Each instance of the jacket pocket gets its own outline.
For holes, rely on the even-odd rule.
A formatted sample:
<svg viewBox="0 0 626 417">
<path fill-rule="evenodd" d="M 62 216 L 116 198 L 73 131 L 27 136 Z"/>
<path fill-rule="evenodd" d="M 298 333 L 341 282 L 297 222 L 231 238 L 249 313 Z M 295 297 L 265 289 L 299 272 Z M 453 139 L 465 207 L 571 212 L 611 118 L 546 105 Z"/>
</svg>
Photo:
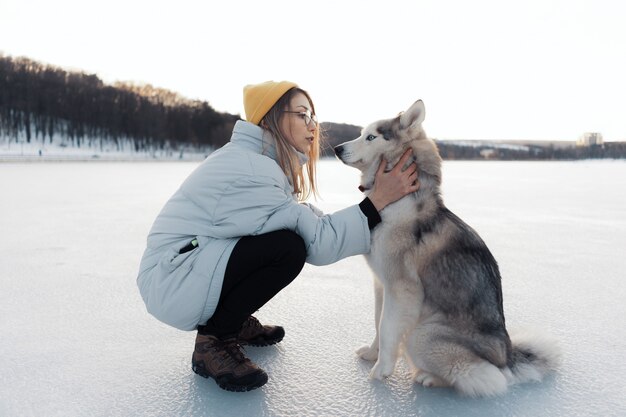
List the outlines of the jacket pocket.
<svg viewBox="0 0 626 417">
<path fill-rule="evenodd" d="M 173 247 L 168 249 L 165 256 L 161 262 L 163 267 L 170 272 L 180 268 L 189 269 L 193 266 L 193 254 L 196 253 L 200 246 L 199 244 L 192 249 L 184 251 L 181 254 L 181 249 L 185 248 L 189 243 L 189 241 L 181 245 L 177 245 Z"/>
</svg>

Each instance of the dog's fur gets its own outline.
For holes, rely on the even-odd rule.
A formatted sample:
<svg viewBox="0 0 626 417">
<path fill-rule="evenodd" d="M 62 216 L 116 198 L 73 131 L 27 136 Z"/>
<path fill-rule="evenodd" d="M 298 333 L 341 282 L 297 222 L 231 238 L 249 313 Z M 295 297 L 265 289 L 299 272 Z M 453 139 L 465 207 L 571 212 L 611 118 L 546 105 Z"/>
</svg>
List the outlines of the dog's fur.
<svg viewBox="0 0 626 417">
<path fill-rule="evenodd" d="M 335 147 L 339 160 L 362 171 L 361 186 L 367 194 L 371 188 L 382 156 L 387 162 L 388 170 L 397 163 L 406 149 L 411 147 L 418 168 L 419 190 L 384 208 L 380 213 L 382 222 L 371 231 L 371 252 L 365 257 L 375 274 L 375 307 L 376 337 L 372 344 L 356 351 L 361 358 L 376 362 L 370 373 L 371 378 L 382 379 L 392 374 L 401 348 L 414 372 L 415 381 L 426 386 L 452 386 L 463 394 L 471 396 L 503 394 L 509 384 L 540 379 L 557 365 L 559 353 L 553 340 L 523 335 L 510 337 L 505 326 L 500 273 L 496 261 L 483 241 L 475 231 L 445 207 L 440 191 L 441 177 L 441 160 L 435 143 L 427 137 L 422 127 L 425 111 L 421 99 L 395 118 L 376 122 L 365 128 L 359 138 Z"/>
</svg>

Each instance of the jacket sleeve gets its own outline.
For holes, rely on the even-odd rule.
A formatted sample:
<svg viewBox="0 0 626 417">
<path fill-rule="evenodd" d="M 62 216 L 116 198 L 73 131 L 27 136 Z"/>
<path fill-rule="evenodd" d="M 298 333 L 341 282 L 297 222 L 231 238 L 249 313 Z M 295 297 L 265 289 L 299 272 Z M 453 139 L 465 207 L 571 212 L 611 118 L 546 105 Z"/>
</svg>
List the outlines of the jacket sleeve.
<svg viewBox="0 0 626 417">
<path fill-rule="evenodd" d="M 324 216 L 324 215 L 323 211 L 319 209 L 319 208 L 312 204 L 307 202 L 303 202 L 299 204 L 302 204 L 308 207 L 319 217 Z"/>
<path fill-rule="evenodd" d="M 370 235 L 367 218 L 357 204 L 328 215 L 318 216 L 308 206 L 300 204 L 284 191 L 283 186 L 273 177 L 245 177 L 230 186 L 221 197 L 213 217 L 212 236 L 226 238 L 261 234 L 283 229 L 291 230 L 301 236 L 304 241 L 307 252 L 307 262 L 316 265 L 330 264 L 346 257 L 370 252 Z"/>
</svg>

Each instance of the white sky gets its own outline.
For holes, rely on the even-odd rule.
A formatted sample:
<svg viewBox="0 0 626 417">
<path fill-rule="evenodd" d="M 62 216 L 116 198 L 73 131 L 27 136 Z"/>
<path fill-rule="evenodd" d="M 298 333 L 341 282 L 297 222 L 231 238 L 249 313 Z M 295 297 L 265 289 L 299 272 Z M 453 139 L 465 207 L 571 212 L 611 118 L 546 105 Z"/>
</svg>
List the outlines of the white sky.
<svg viewBox="0 0 626 417">
<path fill-rule="evenodd" d="M 283 79 L 293 80 L 312 94 L 320 120 L 364 125 L 381 118 L 392 117 L 421 97 L 427 106 L 425 129 L 431 137 L 443 139 L 534 139 L 574 140 L 585 131 L 600 131 L 606 140 L 626 140 L 626 2 L 619 0 L 532 0 L 518 1 L 477 0 L 293 1 L 170 1 L 0 0 L 0 51 L 13 57 L 24 56 L 46 63 L 96 74 L 109 83 L 116 80 L 148 83 L 208 102 L 217 110 L 243 114 L 242 89 L 244 84 Z"/>
</svg>

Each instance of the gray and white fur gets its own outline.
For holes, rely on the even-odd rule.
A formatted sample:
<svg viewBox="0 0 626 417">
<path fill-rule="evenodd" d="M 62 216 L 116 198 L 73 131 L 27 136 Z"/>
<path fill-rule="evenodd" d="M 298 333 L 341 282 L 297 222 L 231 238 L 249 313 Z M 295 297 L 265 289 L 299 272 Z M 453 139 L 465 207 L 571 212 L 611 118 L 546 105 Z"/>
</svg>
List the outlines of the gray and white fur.
<svg viewBox="0 0 626 417">
<path fill-rule="evenodd" d="M 384 208 L 380 213 L 382 222 L 371 231 L 371 251 L 366 258 L 375 275 L 375 312 L 376 336 L 373 343 L 356 351 L 361 358 L 376 362 L 370 373 L 371 378 L 382 379 L 392 375 L 399 355 L 402 350 L 414 373 L 415 381 L 426 386 L 452 386 L 463 394 L 471 396 L 487 396 L 501 394 L 513 383 L 540 380 L 559 363 L 559 350 L 553 340 L 533 334 L 509 335 L 505 324 L 500 273 L 497 262 L 477 232 L 445 207 L 441 194 L 441 160 L 435 143 L 427 137 L 422 127 L 425 114 L 424 103 L 420 100 L 395 118 L 375 122 L 366 127 L 359 138 L 337 146 L 334 151 L 340 160 L 362 172 L 361 185 L 367 195 L 374 182 L 375 175 L 382 156 L 387 161 L 389 169 L 395 165 L 407 148 L 411 147 L 418 168 L 419 190 Z"/>
</svg>

